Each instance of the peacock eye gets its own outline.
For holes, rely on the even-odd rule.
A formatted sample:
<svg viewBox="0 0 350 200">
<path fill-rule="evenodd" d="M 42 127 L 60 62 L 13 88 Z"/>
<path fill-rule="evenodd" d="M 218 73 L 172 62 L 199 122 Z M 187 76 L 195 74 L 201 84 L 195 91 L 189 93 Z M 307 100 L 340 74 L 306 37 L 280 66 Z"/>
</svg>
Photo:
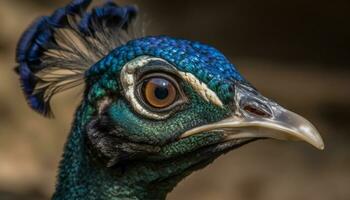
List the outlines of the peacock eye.
<svg viewBox="0 0 350 200">
<path fill-rule="evenodd" d="M 140 77 L 137 84 L 137 88 L 136 95 L 140 103 L 148 110 L 155 113 L 166 113 L 168 114 L 174 112 L 180 108 L 179 106 L 187 101 L 186 95 L 185 95 L 180 86 L 180 81 L 176 75 L 165 73 L 161 73 L 158 72 L 154 73 L 149 73 Z"/>
<path fill-rule="evenodd" d="M 177 90 L 174 84 L 169 80 L 163 77 L 153 77 L 147 79 L 143 81 L 142 91 L 142 95 L 145 101 L 146 102 L 151 106 L 155 108 L 165 108 L 173 104 L 175 101 L 178 95 L 177 94 Z"/>
</svg>

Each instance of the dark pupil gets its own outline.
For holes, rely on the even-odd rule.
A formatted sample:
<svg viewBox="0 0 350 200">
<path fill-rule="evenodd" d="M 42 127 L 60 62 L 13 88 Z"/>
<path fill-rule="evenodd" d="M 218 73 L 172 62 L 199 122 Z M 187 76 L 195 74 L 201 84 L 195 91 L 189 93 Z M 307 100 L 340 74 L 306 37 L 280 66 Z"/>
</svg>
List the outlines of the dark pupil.
<svg viewBox="0 0 350 200">
<path fill-rule="evenodd" d="M 166 80 L 162 80 L 158 79 L 157 81 L 157 85 L 154 91 L 155 97 L 161 100 L 162 100 L 168 97 L 169 93 L 168 88 L 168 82 Z"/>
</svg>

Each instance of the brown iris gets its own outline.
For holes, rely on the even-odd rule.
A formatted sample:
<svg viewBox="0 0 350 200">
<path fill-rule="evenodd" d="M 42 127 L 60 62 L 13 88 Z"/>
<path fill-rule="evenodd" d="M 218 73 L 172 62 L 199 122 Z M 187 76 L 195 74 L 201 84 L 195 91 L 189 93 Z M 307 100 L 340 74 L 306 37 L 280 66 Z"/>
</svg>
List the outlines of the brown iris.
<svg viewBox="0 0 350 200">
<path fill-rule="evenodd" d="M 177 91 L 175 87 L 172 82 L 164 78 L 159 77 L 156 77 L 145 80 L 145 81 L 143 85 L 143 95 L 147 103 L 153 107 L 158 108 L 165 108 L 173 104 L 176 99 L 177 95 Z"/>
</svg>

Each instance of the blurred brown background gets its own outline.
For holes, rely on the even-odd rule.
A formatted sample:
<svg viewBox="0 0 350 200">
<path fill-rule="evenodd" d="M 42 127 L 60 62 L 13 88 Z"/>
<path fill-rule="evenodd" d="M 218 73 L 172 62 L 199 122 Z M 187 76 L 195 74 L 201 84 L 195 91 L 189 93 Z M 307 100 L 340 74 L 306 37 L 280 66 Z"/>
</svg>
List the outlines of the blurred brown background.
<svg viewBox="0 0 350 200">
<path fill-rule="evenodd" d="M 350 194 L 350 58 L 350 4 L 348 0 L 338 1 L 289 0 L 285 1 L 274 0 L 252 1 L 237 0 L 225 1 L 203 1 L 119 0 L 120 4 L 134 3 L 138 5 L 147 24 L 146 34 L 163 34 L 195 40 L 210 44 L 218 48 L 236 64 L 243 75 L 265 95 L 306 117 L 318 127 L 325 141 L 326 147 L 325 151 L 319 151 L 304 143 L 290 143 L 270 140 L 255 142 L 223 156 L 208 167 L 187 177 L 169 196 L 170 200 L 184 199 L 227 200 L 235 199 L 254 200 L 350 200 Z M 50 13 L 55 7 L 65 5 L 68 0 L 0 0 L 0 157 L 0 199 L 13 200 L 26 199 L 41 200 L 48 199 L 54 188 L 56 171 L 75 108 L 79 102 L 79 90 L 65 93 L 54 99 L 55 120 L 45 119 L 29 109 L 21 93 L 16 75 L 13 73 L 15 45 L 20 35 L 27 25 L 37 16 Z"/>
</svg>

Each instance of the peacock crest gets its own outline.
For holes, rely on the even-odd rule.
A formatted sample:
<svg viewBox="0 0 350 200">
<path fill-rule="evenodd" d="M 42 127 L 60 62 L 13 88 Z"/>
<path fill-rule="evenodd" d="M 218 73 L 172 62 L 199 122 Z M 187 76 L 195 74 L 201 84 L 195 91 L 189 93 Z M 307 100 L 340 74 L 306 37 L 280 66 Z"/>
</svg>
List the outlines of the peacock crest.
<svg viewBox="0 0 350 200">
<path fill-rule="evenodd" d="M 77 110 L 71 131 L 68 137 L 60 167 L 56 189 L 52 199 L 58 200 L 89 199 L 164 199 L 177 183 L 192 172 L 206 166 L 222 154 L 259 139 L 272 138 L 282 140 L 303 140 L 320 149 L 324 148 L 323 140 L 315 127 L 304 118 L 284 108 L 261 94 L 242 76 L 231 62 L 219 51 L 213 47 L 199 42 L 165 36 L 152 36 L 142 37 L 140 27 L 135 22 L 137 10 L 134 6 L 119 6 L 111 0 L 89 10 L 90 0 L 73 0 L 67 6 L 57 9 L 52 15 L 40 17 L 25 31 L 18 44 L 16 57 L 18 65 L 17 70 L 27 101 L 32 108 L 45 116 L 53 116 L 50 105 L 50 101 L 54 95 L 86 82 L 83 99 Z"/>
<path fill-rule="evenodd" d="M 25 94 L 28 104 L 36 111 L 51 118 L 53 115 L 50 105 L 51 98 L 56 94 L 77 86 L 84 82 L 84 75 L 85 71 L 116 48 L 133 39 L 140 37 L 141 31 L 137 31 L 135 20 L 137 13 L 137 8 L 134 6 L 127 6 L 121 7 L 111 1 L 107 1 L 103 5 L 87 10 L 92 0 L 73 0 L 71 3 L 64 7 L 58 9 L 49 16 L 43 16 L 37 19 L 23 34 L 18 44 L 17 49 L 16 58 L 18 65 L 15 69 L 20 76 L 21 84 Z"/>
</svg>

